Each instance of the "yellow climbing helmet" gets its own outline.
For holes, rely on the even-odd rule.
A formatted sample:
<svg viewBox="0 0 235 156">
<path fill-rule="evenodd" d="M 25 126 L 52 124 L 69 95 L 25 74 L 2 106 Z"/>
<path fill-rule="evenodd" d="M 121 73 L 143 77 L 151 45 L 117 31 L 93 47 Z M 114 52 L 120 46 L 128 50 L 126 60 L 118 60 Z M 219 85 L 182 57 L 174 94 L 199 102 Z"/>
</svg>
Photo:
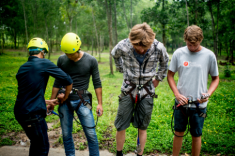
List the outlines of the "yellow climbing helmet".
<svg viewBox="0 0 235 156">
<path fill-rule="evenodd" d="M 40 51 L 45 50 L 45 52 L 46 54 L 49 50 L 47 43 L 42 39 L 40 38 L 32 38 L 28 44 L 27 50 L 28 49 L 30 51 Z"/>
<path fill-rule="evenodd" d="M 61 49 L 64 53 L 71 54 L 76 52 L 80 49 L 81 43 L 81 41 L 78 35 L 74 33 L 69 33 L 65 34 L 61 41 Z"/>
</svg>

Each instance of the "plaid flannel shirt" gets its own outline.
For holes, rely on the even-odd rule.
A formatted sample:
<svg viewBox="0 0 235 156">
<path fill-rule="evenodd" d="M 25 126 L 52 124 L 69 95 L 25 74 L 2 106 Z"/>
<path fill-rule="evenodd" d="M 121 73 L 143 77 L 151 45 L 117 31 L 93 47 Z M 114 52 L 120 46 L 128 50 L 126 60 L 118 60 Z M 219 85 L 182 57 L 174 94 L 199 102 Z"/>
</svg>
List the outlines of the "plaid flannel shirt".
<svg viewBox="0 0 235 156">
<path fill-rule="evenodd" d="M 150 92 L 154 93 L 155 89 L 152 82 L 152 78 L 155 77 L 156 80 L 161 81 L 166 77 L 168 66 L 169 57 L 163 44 L 155 39 L 148 52 L 141 66 L 135 57 L 133 53 L 134 49 L 129 39 L 128 38 L 119 42 L 113 49 L 111 53 L 115 61 L 116 68 L 120 71 L 119 72 L 123 73 L 123 78 L 130 81 L 135 84 L 138 85 L 142 85 L 148 82 L 149 80 L 149 84 L 148 88 Z M 127 84 L 126 84 L 124 80 L 121 89 L 122 91 L 126 91 L 130 90 L 131 86 Z M 142 89 L 140 94 L 144 96 L 147 92 L 143 89 Z M 131 93 L 135 96 L 136 92 L 137 94 L 137 89 L 136 89 Z M 157 73 L 156 70 L 158 64 L 159 64 L 158 69 Z"/>
</svg>

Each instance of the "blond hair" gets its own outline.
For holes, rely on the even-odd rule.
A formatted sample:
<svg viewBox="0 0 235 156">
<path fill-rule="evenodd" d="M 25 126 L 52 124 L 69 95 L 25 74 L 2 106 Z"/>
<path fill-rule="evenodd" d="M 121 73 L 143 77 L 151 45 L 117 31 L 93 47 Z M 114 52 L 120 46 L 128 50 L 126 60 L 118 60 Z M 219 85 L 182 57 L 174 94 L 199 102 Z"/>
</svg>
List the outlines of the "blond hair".
<svg viewBox="0 0 235 156">
<path fill-rule="evenodd" d="M 184 36 L 184 41 L 188 41 L 192 43 L 196 43 L 197 41 L 201 42 L 203 39 L 204 38 L 203 35 L 202 29 L 196 25 L 191 25 L 193 26 L 189 26 L 185 29 Z"/>
<path fill-rule="evenodd" d="M 130 42 L 134 45 L 147 46 L 151 45 L 153 42 L 155 38 L 155 34 L 148 24 L 144 22 L 143 24 L 138 24 L 133 27 L 130 32 L 129 35 Z"/>
</svg>

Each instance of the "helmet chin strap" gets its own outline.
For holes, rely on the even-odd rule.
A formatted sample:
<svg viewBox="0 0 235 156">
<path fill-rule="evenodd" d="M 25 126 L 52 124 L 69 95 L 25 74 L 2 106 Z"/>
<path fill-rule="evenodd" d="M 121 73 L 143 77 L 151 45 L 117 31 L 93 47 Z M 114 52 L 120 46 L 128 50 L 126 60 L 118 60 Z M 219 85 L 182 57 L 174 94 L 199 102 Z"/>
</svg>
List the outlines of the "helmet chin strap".
<svg viewBox="0 0 235 156">
<path fill-rule="evenodd" d="M 45 58 L 46 52 L 45 54 L 44 50 L 40 51 L 43 53 L 43 58 Z"/>
</svg>

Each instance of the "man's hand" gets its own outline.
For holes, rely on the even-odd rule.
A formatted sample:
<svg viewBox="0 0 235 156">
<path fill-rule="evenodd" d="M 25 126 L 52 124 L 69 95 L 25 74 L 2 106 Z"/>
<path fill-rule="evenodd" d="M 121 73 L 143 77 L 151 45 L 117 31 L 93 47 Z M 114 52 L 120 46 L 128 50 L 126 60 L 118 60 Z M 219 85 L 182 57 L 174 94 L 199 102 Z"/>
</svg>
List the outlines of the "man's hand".
<svg viewBox="0 0 235 156">
<path fill-rule="evenodd" d="M 53 110 L 54 110 L 54 105 L 47 105 L 47 113 Z"/>
<path fill-rule="evenodd" d="M 46 104 L 49 105 L 53 105 L 54 106 L 59 104 L 58 100 L 57 99 L 53 99 L 51 100 L 45 100 Z"/>
<path fill-rule="evenodd" d="M 65 98 L 65 94 L 64 93 L 60 93 L 57 97 L 57 100 L 58 98 L 61 104 L 66 100 Z"/>
<path fill-rule="evenodd" d="M 208 101 L 209 97 L 208 97 L 204 99 L 201 99 L 197 98 L 197 100 L 199 103 L 203 103 L 207 101 Z M 202 93 L 202 95 L 206 95 L 208 94 L 211 95 L 208 93 Z"/>
<path fill-rule="evenodd" d="M 179 94 L 175 95 L 175 96 L 180 105 L 184 105 L 188 104 L 188 99 L 184 96 L 180 94 Z"/>
<path fill-rule="evenodd" d="M 103 115 L 103 111 L 102 104 L 98 104 L 96 112 L 97 113 L 97 117 L 98 115 L 99 117 Z"/>
<path fill-rule="evenodd" d="M 158 80 L 154 79 L 152 80 L 154 87 L 155 88 L 158 86 L 159 82 Z"/>
</svg>

